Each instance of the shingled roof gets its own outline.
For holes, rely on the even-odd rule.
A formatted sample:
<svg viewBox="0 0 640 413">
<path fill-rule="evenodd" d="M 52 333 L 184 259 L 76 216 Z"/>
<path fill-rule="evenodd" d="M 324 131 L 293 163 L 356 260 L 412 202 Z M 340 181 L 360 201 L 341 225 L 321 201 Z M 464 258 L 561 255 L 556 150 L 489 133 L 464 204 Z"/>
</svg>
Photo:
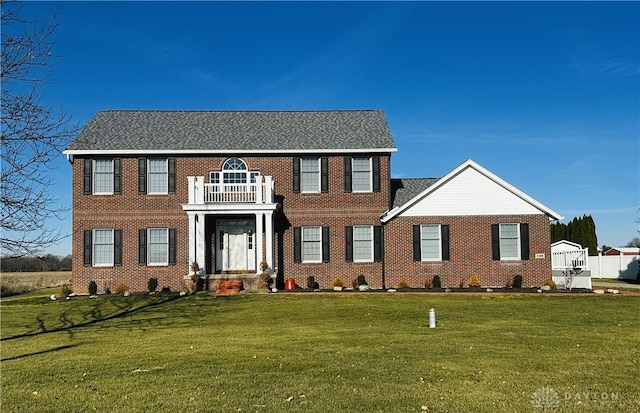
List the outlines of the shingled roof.
<svg viewBox="0 0 640 413">
<path fill-rule="evenodd" d="M 66 150 L 66 154 L 89 154 L 98 152 L 124 153 L 149 152 L 173 152 L 177 153 L 198 152 L 208 153 L 253 152 L 323 152 L 348 151 L 363 152 L 368 151 L 395 152 L 396 148 L 383 112 L 379 110 L 346 110 L 342 111 L 101 111 L 94 116 Z"/>
<path fill-rule="evenodd" d="M 393 178 L 391 181 L 391 186 L 392 208 L 399 207 L 405 204 L 428 188 L 439 180 L 439 178 L 407 178 L 399 179 Z"/>
</svg>

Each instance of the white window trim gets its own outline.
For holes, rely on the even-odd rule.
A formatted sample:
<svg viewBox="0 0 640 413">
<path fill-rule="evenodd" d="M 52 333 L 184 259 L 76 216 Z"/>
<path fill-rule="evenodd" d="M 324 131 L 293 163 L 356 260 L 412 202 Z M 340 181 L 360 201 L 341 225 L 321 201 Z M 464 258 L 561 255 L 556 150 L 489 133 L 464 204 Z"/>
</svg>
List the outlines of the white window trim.
<svg viewBox="0 0 640 413">
<path fill-rule="evenodd" d="M 420 224 L 420 245 L 421 261 L 425 262 L 442 261 L 442 231 L 441 224 Z M 423 230 L 427 226 L 433 226 L 437 227 L 438 235 L 438 258 L 425 258 L 423 255 Z"/>
<path fill-rule="evenodd" d="M 100 159 L 93 159 L 92 162 L 92 193 L 94 195 L 114 195 L 114 160 L 112 159 L 98 158 Z M 97 172 L 96 163 L 99 161 L 106 161 L 108 160 L 111 164 L 111 173 L 110 171 L 111 182 L 110 191 L 100 192 L 96 191 L 96 176 Z"/>
<path fill-rule="evenodd" d="M 520 223 L 499 223 L 499 233 L 500 255 L 500 261 L 517 261 L 521 260 L 521 242 Z M 517 253 L 517 257 L 504 257 L 503 254 L 501 241 L 502 241 L 502 225 L 515 225 L 517 233 L 516 242 Z"/>
<path fill-rule="evenodd" d="M 115 265 L 114 261 L 115 239 L 115 230 L 111 228 L 94 228 L 92 235 L 92 267 L 114 267 Z M 110 243 L 111 247 L 110 262 L 108 263 L 103 263 L 97 264 L 95 259 L 96 255 L 96 231 L 110 231 L 111 235 Z M 101 245 L 106 245 L 105 243 Z"/>
<path fill-rule="evenodd" d="M 301 263 L 322 263 L 322 250 L 323 246 L 322 231 L 322 226 L 302 226 L 301 229 Z M 317 228 L 319 231 L 319 235 L 320 237 L 318 242 L 319 252 L 319 259 L 315 260 L 305 259 L 304 249 L 305 241 L 305 230 L 310 228 Z"/>
<path fill-rule="evenodd" d="M 147 266 L 169 266 L 169 228 L 155 227 L 153 228 L 147 228 Z M 151 241 L 150 243 L 151 237 L 151 230 L 165 230 L 166 238 L 166 261 L 161 263 L 157 262 L 152 263 L 151 260 L 151 247 L 150 249 Z"/>
<path fill-rule="evenodd" d="M 322 167 L 321 164 L 322 162 L 320 158 L 303 157 L 305 158 L 300 158 L 300 193 L 321 193 L 321 171 Z M 313 190 L 309 190 L 303 189 L 303 176 L 306 174 L 303 171 L 303 165 L 302 165 L 305 161 L 309 161 L 312 160 L 317 160 L 317 169 L 315 172 L 317 175 L 317 187 Z"/>
<path fill-rule="evenodd" d="M 351 163 L 352 163 L 351 167 L 352 185 L 351 183 L 353 193 L 369 193 L 373 192 L 373 172 L 372 157 L 351 157 Z M 359 190 L 355 189 L 354 169 L 354 163 L 355 159 L 367 159 L 369 164 L 369 170 L 368 174 L 369 182 L 369 188 L 366 190 Z"/>
<path fill-rule="evenodd" d="M 363 263 L 366 262 L 374 262 L 374 237 L 373 230 L 374 232 L 374 227 L 370 225 L 353 225 L 353 262 Z M 370 259 L 360 259 L 356 258 L 356 228 L 368 228 L 370 232 L 369 231 L 370 237 Z"/>
<path fill-rule="evenodd" d="M 147 195 L 168 195 L 168 174 L 169 176 L 168 158 L 147 158 Z M 151 162 L 159 160 L 163 160 L 165 164 L 165 168 L 164 172 L 165 178 L 166 183 L 165 183 L 167 190 L 159 192 L 151 192 L 151 183 L 152 182 L 151 177 L 152 174 L 151 169 Z"/>
</svg>

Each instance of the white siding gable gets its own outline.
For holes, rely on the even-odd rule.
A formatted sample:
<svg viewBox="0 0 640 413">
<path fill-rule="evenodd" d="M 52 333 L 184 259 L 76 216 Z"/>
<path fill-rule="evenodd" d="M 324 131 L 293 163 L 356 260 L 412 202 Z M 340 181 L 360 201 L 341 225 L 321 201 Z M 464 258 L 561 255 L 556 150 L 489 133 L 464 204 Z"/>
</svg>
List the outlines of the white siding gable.
<svg viewBox="0 0 640 413">
<path fill-rule="evenodd" d="M 405 204 L 387 212 L 382 218 L 382 222 L 387 222 L 397 216 L 462 216 L 513 215 L 546 214 L 552 219 L 563 219 L 560 215 L 550 209 L 474 162 L 468 160 L 427 189 Z"/>
</svg>

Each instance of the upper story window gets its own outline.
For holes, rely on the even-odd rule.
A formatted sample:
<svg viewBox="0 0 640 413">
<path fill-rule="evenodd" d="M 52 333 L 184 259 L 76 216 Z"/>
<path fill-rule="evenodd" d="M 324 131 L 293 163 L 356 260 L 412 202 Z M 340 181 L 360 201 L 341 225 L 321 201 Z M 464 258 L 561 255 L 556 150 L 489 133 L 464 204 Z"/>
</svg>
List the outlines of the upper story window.
<svg viewBox="0 0 640 413">
<path fill-rule="evenodd" d="M 224 171 L 245 171 L 248 169 L 246 164 L 242 159 L 238 158 L 228 158 L 224 163 L 222 169 Z"/>
<path fill-rule="evenodd" d="M 344 159 L 344 165 L 345 173 L 344 180 L 345 192 L 380 192 L 380 156 L 374 156 L 372 157 L 348 157 Z"/>
<path fill-rule="evenodd" d="M 175 193 L 176 179 L 176 158 L 138 158 L 138 189 L 140 194 L 171 194 Z"/>
<path fill-rule="evenodd" d="M 293 192 L 298 193 L 324 193 L 328 192 L 328 158 L 324 157 L 314 158 L 306 157 L 304 158 L 293 158 Z"/>
<path fill-rule="evenodd" d="M 121 160 L 118 158 L 96 158 L 94 159 L 88 158 L 84 160 L 84 171 L 83 190 L 84 194 L 107 195 L 117 194 L 121 193 Z"/>
</svg>

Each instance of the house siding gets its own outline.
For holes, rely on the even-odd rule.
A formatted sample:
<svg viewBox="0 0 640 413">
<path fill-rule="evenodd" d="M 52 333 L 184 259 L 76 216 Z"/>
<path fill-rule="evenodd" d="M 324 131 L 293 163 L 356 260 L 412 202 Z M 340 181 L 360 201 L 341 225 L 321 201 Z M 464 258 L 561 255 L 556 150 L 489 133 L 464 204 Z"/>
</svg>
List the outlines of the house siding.
<svg viewBox="0 0 640 413">
<path fill-rule="evenodd" d="M 385 280 L 387 288 L 395 287 L 400 280 L 404 280 L 413 288 L 424 288 L 425 281 L 436 275 L 440 276 L 443 287 L 458 287 L 462 279 L 466 287 L 469 279 L 474 274 L 478 276 L 483 286 L 504 287 L 517 274 L 523 275 L 523 286 L 538 286 L 551 276 L 550 241 L 549 219 L 545 214 L 533 215 L 456 216 L 397 217 L 385 226 L 386 249 L 385 254 Z M 492 259 L 491 225 L 499 223 L 529 223 L 529 242 L 530 260 L 502 261 Z M 412 226 L 423 224 L 444 224 L 449 226 L 450 259 L 446 261 L 413 261 L 412 248 L 413 237 Z M 536 258 L 536 254 L 544 254 L 544 258 Z"/>
</svg>

